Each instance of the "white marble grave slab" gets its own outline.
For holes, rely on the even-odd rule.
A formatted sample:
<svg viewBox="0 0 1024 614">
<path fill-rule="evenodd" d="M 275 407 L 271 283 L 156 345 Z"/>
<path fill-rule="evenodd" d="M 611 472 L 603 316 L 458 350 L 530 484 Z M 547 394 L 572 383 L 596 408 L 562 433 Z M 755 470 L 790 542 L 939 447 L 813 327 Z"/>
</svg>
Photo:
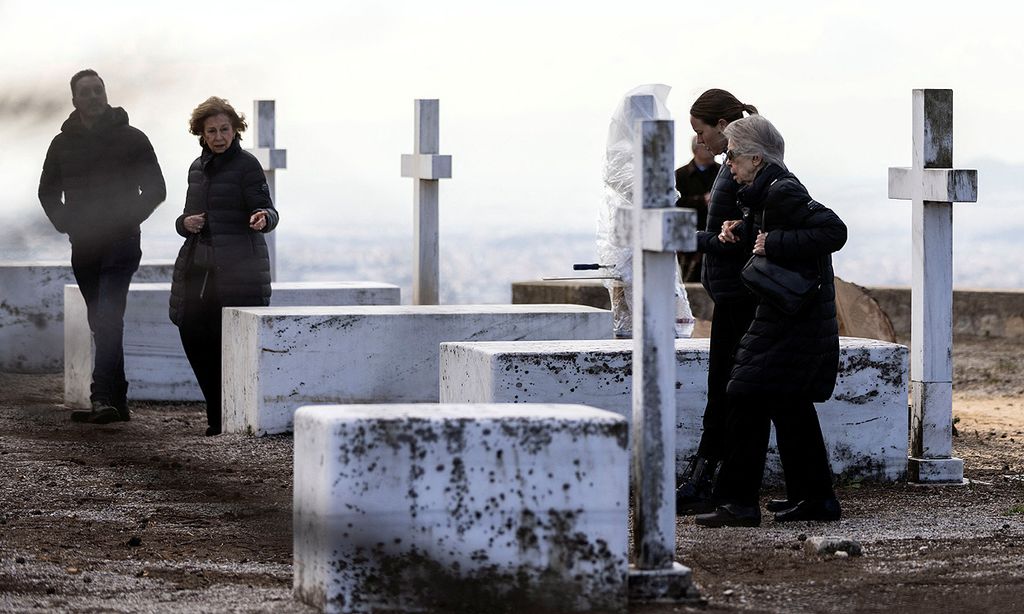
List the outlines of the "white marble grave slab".
<svg viewBox="0 0 1024 614">
<path fill-rule="evenodd" d="M 626 605 L 628 480 L 627 423 L 615 414 L 583 406 L 559 405 L 329 405 L 300 407 L 295 416 L 294 475 L 294 591 L 297 598 L 326 612 L 417 611 L 488 611 L 487 604 L 501 603 L 501 611 L 534 612 L 623 611 Z"/>
<path fill-rule="evenodd" d="M 223 333 L 225 338 L 223 378 L 223 431 L 261 435 L 291 431 L 294 409 L 309 403 L 436 403 L 438 399 L 438 345 L 444 341 L 576 339 L 600 339 L 611 334 L 611 312 L 579 305 L 419 305 L 386 307 L 308 307 L 226 308 Z"/>
<path fill-rule="evenodd" d="M 578 403 L 609 410 L 631 420 L 631 386 L 632 340 L 609 340 L 603 341 L 494 342 L 484 343 L 446 343 L 441 346 L 440 403 Z M 908 349 L 904 346 L 868 339 L 842 337 L 839 373 L 836 389 L 831 400 L 816 405 L 833 472 L 853 477 L 894 480 L 906 478 L 908 437 L 907 387 Z M 676 471 L 683 471 L 688 457 L 695 453 L 702 430 L 702 418 L 707 399 L 708 339 L 676 339 Z M 773 436 L 768 462 L 768 479 L 775 480 L 781 473 Z"/>
<path fill-rule="evenodd" d="M 133 283 L 130 287 L 125 317 L 125 364 L 130 400 L 189 401 L 202 401 L 203 397 L 183 350 L 178 329 L 168 318 L 170 283 Z M 400 287 L 377 282 L 273 282 L 272 304 L 284 306 L 307 305 L 397 305 L 400 301 Z M 65 404 L 71 407 L 88 407 L 93 361 L 93 345 L 87 322 L 85 304 L 76 285 L 68 285 L 65 298 Z"/>
<path fill-rule="evenodd" d="M 64 358 L 64 285 L 76 283 L 70 263 L 62 261 L 36 261 L 22 262 L 0 261 L 0 371 L 32 373 L 60 373 Z M 143 261 L 132 279 L 143 282 L 170 281 L 173 273 L 173 261 Z"/>
</svg>

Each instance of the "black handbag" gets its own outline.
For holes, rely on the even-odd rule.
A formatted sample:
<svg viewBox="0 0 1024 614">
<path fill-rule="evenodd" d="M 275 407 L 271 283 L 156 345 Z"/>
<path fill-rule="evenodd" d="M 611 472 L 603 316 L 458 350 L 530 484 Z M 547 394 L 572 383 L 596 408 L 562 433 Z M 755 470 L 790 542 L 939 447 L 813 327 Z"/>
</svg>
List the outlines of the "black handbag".
<svg viewBox="0 0 1024 614">
<path fill-rule="evenodd" d="M 763 256 L 753 255 L 743 268 L 741 274 L 742 282 L 755 294 L 787 315 L 792 315 L 799 311 L 817 292 L 821 285 L 820 275 L 816 273 L 804 273 L 787 269 Z"/>
</svg>

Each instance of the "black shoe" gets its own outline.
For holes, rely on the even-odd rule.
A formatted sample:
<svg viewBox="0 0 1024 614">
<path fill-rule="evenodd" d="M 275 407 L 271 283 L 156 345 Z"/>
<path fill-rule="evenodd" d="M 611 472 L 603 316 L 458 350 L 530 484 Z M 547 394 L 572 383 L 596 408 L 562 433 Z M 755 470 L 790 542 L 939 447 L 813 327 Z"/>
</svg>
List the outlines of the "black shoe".
<svg viewBox="0 0 1024 614">
<path fill-rule="evenodd" d="M 131 413 L 126 400 L 122 400 L 114 404 L 113 404 L 118 413 L 119 417 L 121 421 L 130 421 L 131 417 Z"/>
<path fill-rule="evenodd" d="M 686 470 L 682 482 L 676 489 L 676 515 L 688 515 L 704 513 L 714 509 L 717 504 L 712 498 L 714 478 L 719 463 L 700 456 L 693 456 Z"/>
<path fill-rule="evenodd" d="M 796 502 L 792 502 L 788 499 L 772 499 L 765 506 L 767 511 L 772 512 L 781 512 L 792 508 L 796 506 Z"/>
<path fill-rule="evenodd" d="M 825 522 L 831 522 L 838 521 L 841 516 L 841 506 L 835 497 L 827 499 L 810 499 L 802 500 L 790 509 L 776 513 L 774 517 L 776 522 L 810 521 Z"/>
<path fill-rule="evenodd" d="M 695 516 L 695 523 L 701 526 L 713 528 L 724 527 L 756 527 L 760 525 L 761 518 L 760 509 L 756 506 L 745 506 L 734 504 L 725 504 L 718 507 L 714 512 Z"/>
<path fill-rule="evenodd" d="M 223 432 L 220 427 L 208 426 L 205 432 L 205 436 L 214 436 L 219 435 Z"/>
<path fill-rule="evenodd" d="M 95 424 L 106 424 L 118 421 L 122 421 L 119 411 L 113 406 L 107 403 L 97 401 L 92 404 L 93 406 L 91 410 L 74 411 L 71 415 L 71 420 L 77 422 Z"/>
</svg>

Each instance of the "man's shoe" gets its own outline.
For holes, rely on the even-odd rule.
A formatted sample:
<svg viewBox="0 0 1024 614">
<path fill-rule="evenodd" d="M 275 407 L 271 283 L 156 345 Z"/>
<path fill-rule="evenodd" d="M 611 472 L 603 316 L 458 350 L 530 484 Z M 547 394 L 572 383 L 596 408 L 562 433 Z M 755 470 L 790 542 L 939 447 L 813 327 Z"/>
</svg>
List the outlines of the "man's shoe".
<svg viewBox="0 0 1024 614">
<path fill-rule="evenodd" d="M 114 404 L 114 406 L 118 413 L 119 419 L 122 421 L 130 421 L 131 417 L 131 413 L 128 407 L 126 399 Z"/>
<path fill-rule="evenodd" d="M 220 435 L 222 431 L 219 426 L 215 427 L 216 426 L 208 426 L 205 432 L 205 436 L 213 436 Z"/>
<path fill-rule="evenodd" d="M 772 499 L 765 506 L 767 511 L 772 512 L 781 512 L 792 508 L 796 506 L 797 502 L 792 502 L 788 499 Z"/>
<path fill-rule="evenodd" d="M 756 527 L 760 525 L 761 518 L 760 509 L 756 506 L 745 506 L 734 504 L 725 504 L 720 506 L 713 512 L 695 516 L 695 523 L 701 526 L 713 528 L 726 527 Z"/>
<path fill-rule="evenodd" d="M 96 401 L 92 404 L 93 406 L 91 410 L 83 410 L 71 412 L 71 421 L 94 424 L 107 424 L 113 422 L 122 420 L 118 409 L 108 403 Z"/>
<path fill-rule="evenodd" d="M 810 521 L 825 522 L 831 522 L 838 521 L 841 516 L 841 506 L 835 497 L 827 499 L 812 499 L 802 500 L 793 507 L 775 514 L 774 518 L 776 522 Z"/>
<path fill-rule="evenodd" d="M 712 510 L 718 503 L 712 499 L 714 477 L 719 463 L 700 456 L 693 456 L 686 470 L 682 482 L 676 489 L 676 515 L 683 515 L 699 514 Z"/>
</svg>

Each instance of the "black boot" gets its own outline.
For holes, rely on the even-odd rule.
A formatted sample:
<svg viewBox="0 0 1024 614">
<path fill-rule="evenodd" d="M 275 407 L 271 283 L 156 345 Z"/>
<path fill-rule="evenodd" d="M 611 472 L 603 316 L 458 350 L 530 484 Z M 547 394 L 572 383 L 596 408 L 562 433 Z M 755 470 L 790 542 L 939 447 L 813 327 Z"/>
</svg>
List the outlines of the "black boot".
<svg viewBox="0 0 1024 614">
<path fill-rule="evenodd" d="M 683 476 L 683 481 L 676 489 L 676 515 L 689 515 L 703 513 L 714 509 L 716 504 L 712 498 L 714 478 L 720 462 L 694 455 L 691 460 Z"/>
<path fill-rule="evenodd" d="M 826 499 L 806 499 L 797 503 L 790 509 L 776 513 L 774 517 L 776 522 L 810 521 L 825 522 L 833 522 L 841 519 L 841 507 L 837 499 L 833 497 Z"/>
<path fill-rule="evenodd" d="M 127 418 L 122 418 L 117 408 L 105 401 L 100 400 L 92 402 L 92 410 L 81 410 L 72 412 L 71 417 L 71 421 L 95 424 L 108 424 L 113 422 L 127 420 Z"/>
<path fill-rule="evenodd" d="M 697 515 L 694 522 L 698 525 L 712 528 L 727 527 L 756 527 L 760 525 L 761 518 L 760 509 L 756 506 L 744 506 L 730 503 L 718 507 L 711 513 Z"/>
</svg>

